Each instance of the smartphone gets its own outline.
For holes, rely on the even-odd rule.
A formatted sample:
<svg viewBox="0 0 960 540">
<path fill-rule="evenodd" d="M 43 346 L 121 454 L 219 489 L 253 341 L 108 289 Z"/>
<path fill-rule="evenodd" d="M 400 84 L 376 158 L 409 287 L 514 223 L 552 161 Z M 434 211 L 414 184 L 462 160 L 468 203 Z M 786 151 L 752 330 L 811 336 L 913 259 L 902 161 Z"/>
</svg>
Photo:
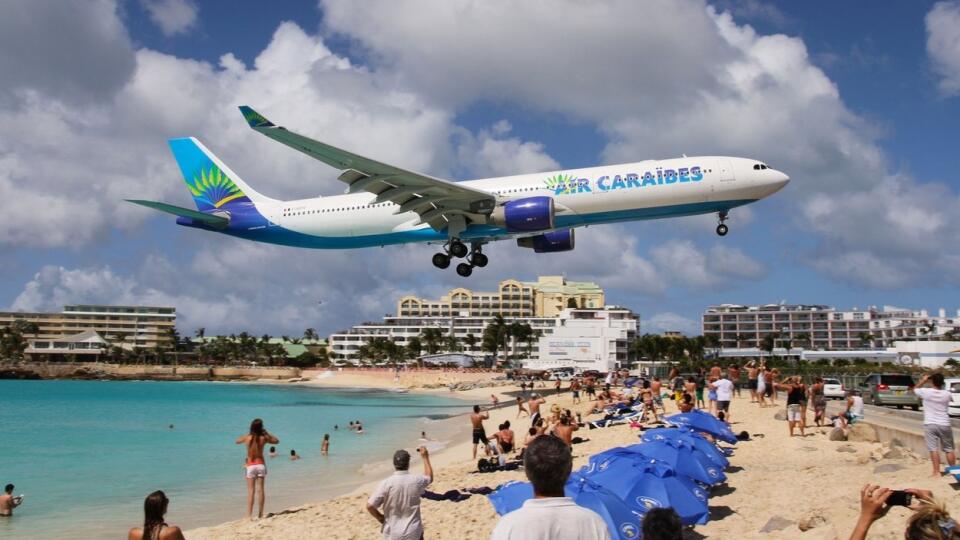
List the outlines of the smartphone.
<svg viewBox="0 0 960 540">
<path fill-rule="evenodd" d="M 912 502 L 913 494 L 900 490 L 894 490 L 886 502 L 888 506 L 900 506 L 909 507 Z"/>
</svg>

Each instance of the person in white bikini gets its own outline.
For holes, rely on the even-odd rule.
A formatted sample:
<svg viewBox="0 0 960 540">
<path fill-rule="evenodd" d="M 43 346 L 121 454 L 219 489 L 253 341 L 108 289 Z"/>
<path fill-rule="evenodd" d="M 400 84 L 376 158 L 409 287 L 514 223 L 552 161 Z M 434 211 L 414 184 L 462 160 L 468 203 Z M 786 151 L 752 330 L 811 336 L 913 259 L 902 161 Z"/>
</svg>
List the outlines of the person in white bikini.
<svg viewBox="0 0 960 540">
<path fill-rule="evenodd" d="M 236 439 L 236 444 L 246 444 L 247 454 L 245 464 L 246 471 L 245 475 L 248 489 L 247 514 L 248 519 L 252 518 L 252 513 L 255 494 L 259 487 L 259 508 L 258 517 L 262 519 L 265 505 L 265 478 L 267 471 L 263 455 L 263 449 L 266 444 L 279 444 L 279 439 L 271 434 L 264 428 L 262 420 L 258 418 L 252 421 L 249 433 Z"/>
</svg>

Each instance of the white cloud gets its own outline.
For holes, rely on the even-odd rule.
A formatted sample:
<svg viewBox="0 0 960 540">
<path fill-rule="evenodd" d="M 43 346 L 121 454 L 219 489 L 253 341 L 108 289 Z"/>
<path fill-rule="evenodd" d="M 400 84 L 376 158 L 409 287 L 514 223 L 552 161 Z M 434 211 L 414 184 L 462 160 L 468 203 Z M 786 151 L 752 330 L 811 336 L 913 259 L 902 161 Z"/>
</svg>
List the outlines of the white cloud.
<svg viewBox="0 0 960 540">
<path fill-rule="evenodd" d="M 960 2 L 951 1 L 949 2 L 939 2 L 927 13 L 925 20 L 927 35 L 926 49 L 934 70 L 940 78 L 939 87 L 942 94 L 949 96 L 960 94 Z"/>
<path fill-rule="evenodd" d="M 184 33 L 196 24 L 199 8 L 193 0 L 141 0 L 142 5 L 146 9 L 154 23 L 160 28 L 164 35 L 169 36 Z"/>
<path fill-rule="evenodd" d="M 699 288 L 713 288 L 727 283 L 735 279 L 759 279 L 767 273 L 764 266 L 738 249 L 720 245 L 716 245 L 706 252 L 700 251 L 691 241 L 673 240 L 660 245 L 651 250 L 652 259 L 658 267 L 662 276 L 668 276 L 671 281 L 680 287 Z"/>
<path fill-rule="evenodd" d="M 679 331 L 687 335 L 696 335 L 700 333 L 700 322 L 672 312 L 661 312 L 653 315 L 641 321 L 641 331 L 644 333 L 661 333 L 669 331 Z"/>
<path fill-rule="evenodd" d="M 457 145 L 458 159 L 460 164 L 478 176 L 483 177 L 505 176 L 561 169 L 560 164 L 547 154 L 542 144 L 530 141 L 523 141 L 516 137 L 507 137 L 512 129 L 508 121 L 502 120 L 493 125 L 489 130 L 482 130 L 475 136 L 465 130 Z"/>
</svg>

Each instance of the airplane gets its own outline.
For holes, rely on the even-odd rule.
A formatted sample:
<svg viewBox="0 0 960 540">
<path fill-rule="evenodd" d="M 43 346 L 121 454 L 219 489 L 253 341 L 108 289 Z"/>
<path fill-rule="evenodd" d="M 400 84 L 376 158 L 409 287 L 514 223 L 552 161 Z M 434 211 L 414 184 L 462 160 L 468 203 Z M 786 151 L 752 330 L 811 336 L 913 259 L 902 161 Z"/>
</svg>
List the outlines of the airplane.
<svg viewBox="0 0 960 540">
<path fill-rule="evenodd" d="M 178 216 L 177 224 L 255 241 L 303 248 L 342 249 L 413 243 L 442 244 L 442 251 L 433 255 L 433 265 L 445 270 L 453 259 L 464 259 L 455 269 L 463 278 L 489 263 L 481 248 L 492 241 L 514 238 L 519 246 L 540 253 L 571 251 L 575 246 L 575 228 L 589 225 L 718 213 L 717 235 L 726 236 L 729 227 L 725 224 L 731 209 L 761 200 L 781 190 L 789 181 L 789 176 L 756 159 L 722 156 L 696 156 L 456 182 L 393 166 L 320 142 L 278 126 L 248 106 L 239 107 L 250 128 L 343 172 L 337 178 L 348 185 L 344 194 L 286 201 L 269 198 L 254 190 L 194 137 L 170 139 L 169 144 L 198 209 L 194 210 L 154 201 L 127 199 L 133 203 Z"/>
</svg>

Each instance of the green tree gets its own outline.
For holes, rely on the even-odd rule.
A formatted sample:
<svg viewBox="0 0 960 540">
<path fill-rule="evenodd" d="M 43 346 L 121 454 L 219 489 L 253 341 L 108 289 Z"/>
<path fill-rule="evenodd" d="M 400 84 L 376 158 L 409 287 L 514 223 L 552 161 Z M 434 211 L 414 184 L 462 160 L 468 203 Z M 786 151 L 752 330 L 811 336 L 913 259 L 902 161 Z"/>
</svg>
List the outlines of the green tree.
<svg viewBox="0 0 960 540">
<path fill-rule="evenodd" d="M 473 351 L 477 345 L 478 341 L 477 337 L 473 333 L 469 333 L 465 335 L 463 341 L 466 346 L 468 351 Z"/>
<path fill-rule="evenodd" d="M 427 352 L 427 354 L 436 354 L 439 350 L 444 339 L 442 330 L 438 327 L 429 327 L 422 330 L 420 336 L 420 340 L 424 348 Z"/>
<path fill-rule="evenodd" d="M 311 327 L 306 329 L 303 334 L 303 340 L 308 341 L 315 341 L 319 339 L 319 337 L 315 329 Z"/>
</svg>

